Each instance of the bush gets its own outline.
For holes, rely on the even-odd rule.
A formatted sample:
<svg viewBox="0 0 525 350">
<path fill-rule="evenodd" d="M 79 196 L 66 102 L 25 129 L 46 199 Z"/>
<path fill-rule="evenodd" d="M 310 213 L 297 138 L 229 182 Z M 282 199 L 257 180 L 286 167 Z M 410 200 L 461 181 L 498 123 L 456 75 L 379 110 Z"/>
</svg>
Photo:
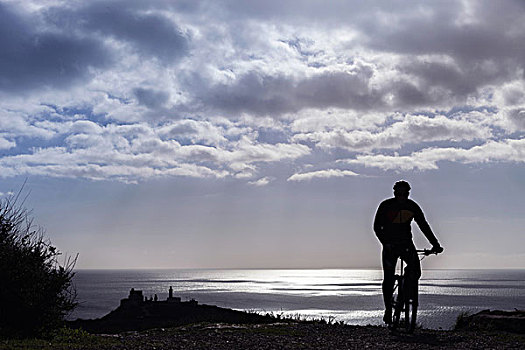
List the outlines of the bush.
<svg viewBox="0 0 525 350">
<path fill-rule="evenodd" d="M 20 192 L 16 196 L 0 199 L 0 335 L 12 337 L 42 336 L 61 326 L 66 315 L 73 310 L 76 305 L 76 294 L 72 284 L 73 270 L 77 258 L 66 258 L 61 266 L 57 259 L 61 254 L 44 235 L 43 229 L 34 225 L 27 209 L 23 208 L 23 202 L 19 206 Z"/>
</svg>

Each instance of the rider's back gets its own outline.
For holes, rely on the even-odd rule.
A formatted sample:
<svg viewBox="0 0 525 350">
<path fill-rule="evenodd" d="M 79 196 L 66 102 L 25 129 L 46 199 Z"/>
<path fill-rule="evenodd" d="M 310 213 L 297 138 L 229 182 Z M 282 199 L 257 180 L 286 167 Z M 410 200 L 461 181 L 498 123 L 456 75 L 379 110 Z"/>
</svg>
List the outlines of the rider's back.
<svg viewBox="0 0 525 350">
<path fill-rule="evenodd" d="M 400 202 L 395 198 L 391 198 L 383 201 L 379 206 L 374 223 L 374 231 L 382 243 L 391 244 L 407 242 L 408 243 L 412 241 L 411 223 L 414 218 L 424 232 L 428 224 L 425 219 L 422 211 L 418 204 L 410 199 Z"/>
</svg>

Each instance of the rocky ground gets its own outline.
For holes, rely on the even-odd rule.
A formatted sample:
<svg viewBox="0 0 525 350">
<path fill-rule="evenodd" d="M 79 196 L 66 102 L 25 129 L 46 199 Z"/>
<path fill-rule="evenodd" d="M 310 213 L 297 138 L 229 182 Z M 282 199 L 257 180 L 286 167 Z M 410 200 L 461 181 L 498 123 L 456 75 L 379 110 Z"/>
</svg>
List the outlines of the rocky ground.
<svg viewBox="0 0 525 350">
<path fill-rule="evenodd" d="M 0 349 L 170 349 L 315 349 L 460 349 L 525 349 L 525 335 L 516 333 L 481 331 L 450 331 L 417 329 L 413 335 L 390 331 L 386 327 L 370 326 L 351 326 L 347 325 L 305 322 L 280 322 L 282 323 L 241 325 L 217 323 L 202 323 L 165 329 L 158 329 L 136 332 L 129 332 L 112 335 L 92 335 L 82 331 L 73 330 L 74 334 L 66 333 L 49 341 L 40 340 L 29 343 L 25 341 L 0 341 Z"/>
<path fill-rule="evenodd" d="M 507 349 L 512 348 L 521 349 L 525 348 L 525 337 L 513 334 L 495 333 L 481 333 L 426 330 L 418 330 L 412 335 L 400 333 L 393 333 L 385 327 L 333 325 L 314 323 L 277 323 L 268 325 L 244 325 L 202 324 L 166 330 L 157 330 L 136 334 L 131 334 L 121 337 L 125 349 L 126 342 L 145 344 L 145 348 L 152 346 L 158 349 L 368 349 L 390 349 L 394 348 L 411 349 L 437 349 L 441 348 L 480 349 Z"/>
</svg>

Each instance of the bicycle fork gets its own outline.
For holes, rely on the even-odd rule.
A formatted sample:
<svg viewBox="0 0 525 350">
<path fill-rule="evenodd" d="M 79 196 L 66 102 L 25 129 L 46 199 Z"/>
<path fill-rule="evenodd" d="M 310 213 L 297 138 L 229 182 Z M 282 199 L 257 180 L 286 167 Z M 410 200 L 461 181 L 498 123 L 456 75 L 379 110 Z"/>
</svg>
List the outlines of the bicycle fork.
<svg viewBox="0 0 525 350">
<path fill-rule="evenodd" d="M 403 301 L 404 299 L 403 294 L 404 296 L 405 291 L 403 274 L 404 264 L 403 260 L 401 258 L 401 265 L 400 274 L 395 274 L 394 277 L 394 288 L 392 294 L 392 305 L 395 310 L 399 309 L 398 308 L 398 304 L 401 303 L 401 311 L 404 311 L 405 306 Z M 398 293 L 396 298 L 395 296 L 396 288 Z"/>
</svg>

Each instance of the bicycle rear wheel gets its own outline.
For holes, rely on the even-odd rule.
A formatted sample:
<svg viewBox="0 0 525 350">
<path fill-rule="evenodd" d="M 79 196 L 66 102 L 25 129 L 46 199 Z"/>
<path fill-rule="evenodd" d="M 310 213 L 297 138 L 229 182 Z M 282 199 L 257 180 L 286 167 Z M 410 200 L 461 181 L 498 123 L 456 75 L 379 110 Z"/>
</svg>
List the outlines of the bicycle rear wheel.
<svg viewBox="0 0 525 350">
<path fill-rule="evenodd" d="M 405 302 L 404 309 L 405 313 L 404 326 L 406 331 L 410 333 L 413 333 L 416 325 L 417 315 L 417 302 L 411 299 L 410 299 Z"/>
</svg>

